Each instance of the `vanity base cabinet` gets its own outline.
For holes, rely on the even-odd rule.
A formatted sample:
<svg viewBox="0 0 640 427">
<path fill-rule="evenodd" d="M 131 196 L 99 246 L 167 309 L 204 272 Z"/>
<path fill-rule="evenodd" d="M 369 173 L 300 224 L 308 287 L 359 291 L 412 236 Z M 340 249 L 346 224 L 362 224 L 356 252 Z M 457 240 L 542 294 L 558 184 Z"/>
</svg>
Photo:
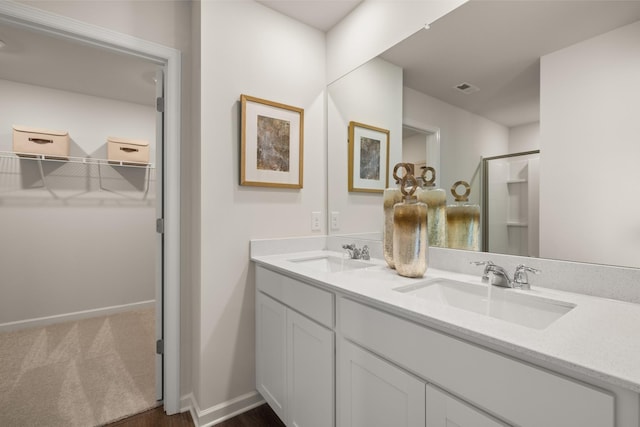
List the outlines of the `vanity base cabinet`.
<svg viewBox="0 0 640 427">
<path fill-rule="evenodd" d="M 256 266 L 256 377 L 257 389 L 283 422 L 289 427 L 397 427 L 503 427 L 640 427 L 640 402 L 638 394 L 625 389 L 560 370 L 540 366 L 429 327 L 405 313 L 323 289 L 262 267 Z"/>
<path fill-rule="evenodd" d="M 261 293 L 257 293 L 256 300 L 256 388 L 276 414 L 283 420 L 285 419 L 286 379 L 286 307 L 278 302 Z"/>
<path fill-rule="evenodd" d="M 508 425 L 494 419 L 464 402 L 453 397 L 431 385 L 427 385 L 426 394 L 426 427 L 450 427 L 454 426 L 461 427 L 506 427 Z"/>
<path fill-rule="evenodd" d="M 284 423 L 291 427 L 332 427 L 335 423 L 335 371 L 334 367 L 335 353 L 335 333 L 315 320 L 333 324 L 333 295 L 325 291 L 258 267 L 257 272 L 256 311 L 256 387 L 265 400 Z M 317 319 L 300 310 L 311 306 L 311 314 Z"/>
<path fill-rule="evenodd" d="M 425 427 L 425 383 L 413 376 L 346 340 L 342 340 L 339 345 L 338 400 L 338 427 Z"/>
<path fill-rule="evenodd" d="M 344 337 L 423 379 L 463 399 L 472 405 L 511 424 L 526 427 L 614 427 L 615 400 L 611 393 L 531 365 L 439 332 L 408 320 L 346 298 L 340 298 L 338 302 L 339 330 Z"/>
<path fill-rule="evenodd" d="M 288 425 L 298 427 L 328 427 L 334 425 L 334 333 L 292 310 L 287 310 L 287 398 L 288 408 L 287 413 Z"/>
</svg>

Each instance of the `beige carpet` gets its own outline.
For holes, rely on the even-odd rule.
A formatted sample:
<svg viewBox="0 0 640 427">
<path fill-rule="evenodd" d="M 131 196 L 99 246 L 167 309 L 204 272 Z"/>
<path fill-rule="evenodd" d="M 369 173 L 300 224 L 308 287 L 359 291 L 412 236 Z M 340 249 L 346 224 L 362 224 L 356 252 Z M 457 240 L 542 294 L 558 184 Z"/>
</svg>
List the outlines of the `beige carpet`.
<svg viewBox="0 0 640 427">
<path fill-rule="evenodd" d="M 89 427 L 103 424 L 144 410 L 155 406 L 155 315 L 153 309 L 129 312 L 19 331 L 0 334 L 0 426 L 6 427 L 39 426 Z"/>
</svg>

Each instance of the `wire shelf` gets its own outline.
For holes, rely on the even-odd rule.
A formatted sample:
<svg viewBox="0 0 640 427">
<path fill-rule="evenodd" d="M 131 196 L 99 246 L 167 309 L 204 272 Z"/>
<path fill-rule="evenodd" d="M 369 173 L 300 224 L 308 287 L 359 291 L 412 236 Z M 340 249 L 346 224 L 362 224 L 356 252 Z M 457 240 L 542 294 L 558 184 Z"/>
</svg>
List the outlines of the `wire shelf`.
<svg viewBox="0 0 640 427">
<path fill-rule="evenodd" d="M 18 153 L 6 151 L 0 151 L 0 158 L 18 159 L 25 160 L 35 160 L 51 162 L 74 163 L 90 165 L 127 167 L 132 168 L 155 169 L 155 165 L 151 163 L 145 164 L 138 164 L 134 163 L 110 161 L 106 159 L 102 159 L 89 157 L 74 157 L 70 156 L 64 159 L 47 157 L 46 155 L 27 153 Z"/>
</svg>

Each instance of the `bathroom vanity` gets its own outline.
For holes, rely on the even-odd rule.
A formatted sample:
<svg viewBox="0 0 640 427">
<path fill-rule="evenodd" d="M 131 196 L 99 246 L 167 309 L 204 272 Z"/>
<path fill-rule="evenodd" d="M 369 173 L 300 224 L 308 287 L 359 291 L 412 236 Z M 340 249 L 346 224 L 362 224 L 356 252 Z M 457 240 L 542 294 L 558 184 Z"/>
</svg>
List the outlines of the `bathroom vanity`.
<svg viewBox="0 0 640 427">
<path fill-rule="evenodd" d="M 530 290 L 501 289 L 481 282 L 481 268 L 476 276 L 430 268 L 422 279 L 405 279 L 386 267 L 383 260 L 345 260 L 342 253 L 327 250 L 261 251 L 252 249 L 256 278 L 256 349 L 257 389 L 287 426 L 409 426 L 446 427 L 519 426 L 640 427 L 640 305 L 636 304 L 533 286 Z"/>
</svg>

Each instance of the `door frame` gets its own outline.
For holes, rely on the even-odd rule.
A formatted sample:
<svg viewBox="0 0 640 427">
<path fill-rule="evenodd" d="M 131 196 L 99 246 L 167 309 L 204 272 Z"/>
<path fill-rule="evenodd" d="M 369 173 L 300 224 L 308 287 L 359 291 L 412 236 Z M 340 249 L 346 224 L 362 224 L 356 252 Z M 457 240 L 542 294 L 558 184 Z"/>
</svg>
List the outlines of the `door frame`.
<svg viewBox="0 0 640 427">
<path fill-rule="evenodd" d="M 180 189 L 181 81 L 181 51 L 132 36 L 18 3 L 0 1 L 0 21 L 29 28 L 55 36 L 73 40 L 149 60 L 165 68 L 165 85 L 164 160 L 163 164 L 164 182 L 164 254 L 163 258 L 164 270 L 163 278 L 164 316 L 164 366 L 163 370 L 164 392 L 164 409 L 169 414 L 180 412 Z"/>
</svg>

